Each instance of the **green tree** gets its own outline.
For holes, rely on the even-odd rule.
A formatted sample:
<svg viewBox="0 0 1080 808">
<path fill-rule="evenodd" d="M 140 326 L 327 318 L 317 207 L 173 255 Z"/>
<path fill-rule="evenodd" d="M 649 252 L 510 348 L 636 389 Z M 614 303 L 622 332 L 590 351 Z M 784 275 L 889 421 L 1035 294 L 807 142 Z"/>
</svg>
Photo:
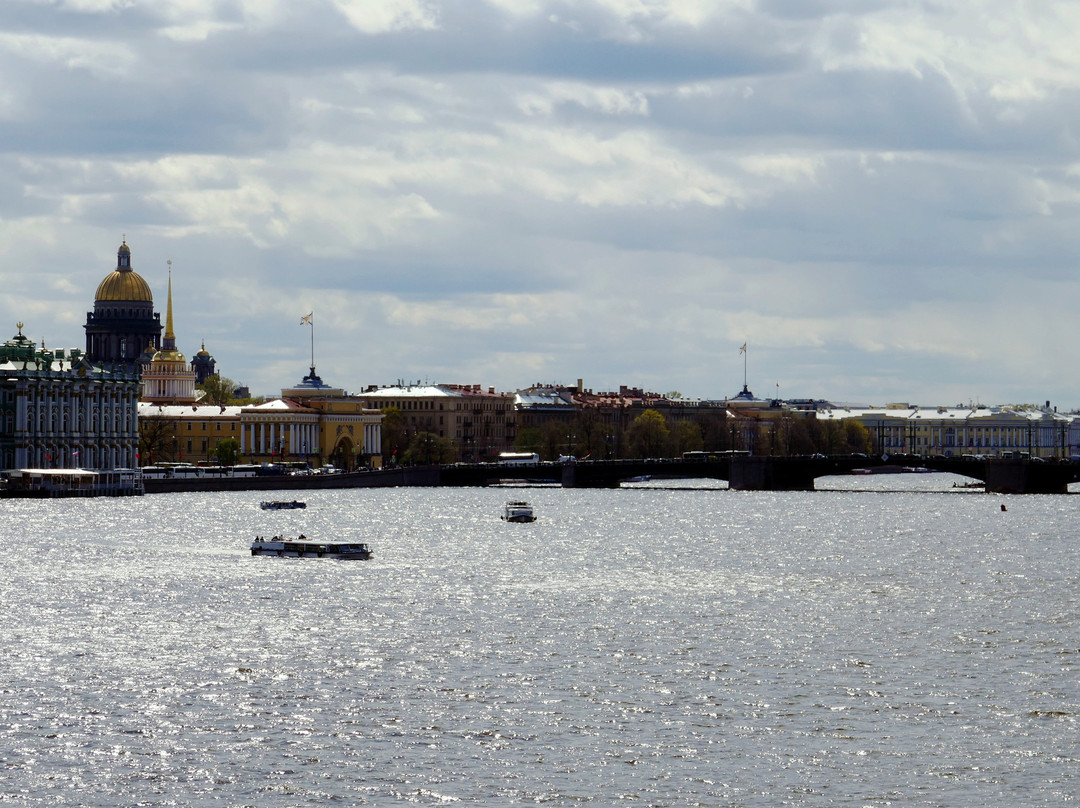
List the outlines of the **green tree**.
<svg viewBox="0 0 1080 808">
<path fill-rule="evenodd" d="M 200 403 L 222 406 L 227 406 L 233 402 L 238 385 L 231 379 L 215 374 L 206 378 L 201 384 L 195 385 L 205 393 Z"/>
<path fill-rule="evenodd" d="M 519 431 L 515 437 L 514 444 L 515 451 L 524 452 L 530 452 L 539 453 L 542 441 L 542 433 L 540 429 L 536 427 L 527 427 Z"/>
<path fill-rule="evenodd" d="M 539 451 L 542 460 L 550 461 L 557 460 L 559 456 L 567 454 L 567 445 L 573 443 L 573 436 L 572 427 L 569 423 L 561 421 L 547 421 L 540 428 L 541 438 Z"/>
<path fill-rule="evenodd" d="M 869 429 L 862 423 L 853 419 L 846 419 L 842 421 L 845 444 L 848 452 L 857 453 L 855 452 L 868 453 L 871 449 L 871 443 Z"/>
<path fill-rule="evenodd" d="M 235 438 L 225 438 L 218 442 L 215 452 L 219 464 L 225 466 L 230 466 L 235 465 L 239 454 L 240 446 L 239 441 Z"/>
<path fill-rule="evenodd" d="M 427 465 L 452 463 L 456 457 L 453 445 L 449 439 L 438 436 L 430 432 L 423 431 L 416 434 L 405 451 L 403 462 L 409 465 Z"/>
<path fill-rule="evenodd" d="M 690 421 L 681 421 L 675 424 L 673 437 L 675 442 L 676 454 L 680 456 L 685 452 L 703 450 L 704 444 L 702 429 L 698 423 Z"/>
<path fill-rule="evenodd" d="M 571 434 L 575 436 L 573 440 L 573 450 L 567 453 L 583 457 L 587 456 L 602 457 L 604 449 L 604 425 L 598 411 L 593 407 L 588 407 L 581 410 L 574 419 Z"/>
<path fill-rule="evenodd" d="M 627 433 L 627 440 L 634 456 L 642 458 L 662 456 L 668 441 L 670 433 L 663 415 L 652 408 L 646 410 L 631 423 Z"/>
<path fill-rule="evenodd" d="M 384 464 L 390 464 L 396 460 L 401 460 L 407 447 L 405 418 L 401 410 L 395 406 L 390 406 L 382 409 L 383 418 L 382 427 L 382 440 L 383 460 Z"/>
</svg>

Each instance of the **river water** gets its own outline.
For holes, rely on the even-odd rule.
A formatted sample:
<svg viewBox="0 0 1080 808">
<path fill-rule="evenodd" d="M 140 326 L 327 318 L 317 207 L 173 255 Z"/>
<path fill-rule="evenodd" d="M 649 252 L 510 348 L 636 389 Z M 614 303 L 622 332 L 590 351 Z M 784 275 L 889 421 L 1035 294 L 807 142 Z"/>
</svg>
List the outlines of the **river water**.
<svg viewBox="0 0 1080 808">
<path fill-rule="evenodd" d="M 824 479 L 818 492 L 760 493 L 717 490 L 714 483 L 647 484 L 619 490 L 507 489 L 375 489 L 300 492 L 306 511 L 261 512 L 258 492 L 160 495 L 131 499 L 2 501 L 4 560 L 0 580 L 0 804 L 18 806 L 552 805 L 649 806 L 1034 806 L 1070 804 L 1080 793 L 1080 568 L 1075 495 L 1004 497 L 953 489 L 956 478 L 938 474 Z M 312 538 L 366 540 L 377 554 L 368 562 L 250 557 L 253 535 L 302 532 Z M 531 500 L 539 521 L 509 525 L 499 519 L 504 500 Z"/>
</svg>

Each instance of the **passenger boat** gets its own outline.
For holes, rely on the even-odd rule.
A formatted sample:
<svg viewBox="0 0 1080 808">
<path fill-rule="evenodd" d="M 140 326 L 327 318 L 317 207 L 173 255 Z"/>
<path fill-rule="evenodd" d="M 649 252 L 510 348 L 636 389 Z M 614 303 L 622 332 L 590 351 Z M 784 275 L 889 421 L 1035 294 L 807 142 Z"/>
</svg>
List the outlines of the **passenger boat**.
<svg viewBox="0 0 1080 808">
<path fill-rule="evenodd" d="M 502 519 L 508 522 L 515 522 L 522 523 L 535 521 L 535 518 L 532 507 L 528 502 L 522 501 L 510 501 L 506 503 L 504 512 Z"/>
<path fill-rule="evenodd" d="M 261 502 L 260 507 L 266 510 L 297 509 L 302 509 L 307 507 L 305 502 L 293 500 L 294 501 L 267 501 Z"/>
<path fill-rule="evenodd" d="M 257 536 L 251 547 L 252 556 L 268 556 L 302 558 L 319 558 L 323 557 L 353 560 L 366 560 L 372 557 L 372 552 L 365 543 L 320 542 L 312 540 L 302 534 L 296 539 L 287 539 L 281 536 L 277 536 L 266 539 Z"/>
</svg>

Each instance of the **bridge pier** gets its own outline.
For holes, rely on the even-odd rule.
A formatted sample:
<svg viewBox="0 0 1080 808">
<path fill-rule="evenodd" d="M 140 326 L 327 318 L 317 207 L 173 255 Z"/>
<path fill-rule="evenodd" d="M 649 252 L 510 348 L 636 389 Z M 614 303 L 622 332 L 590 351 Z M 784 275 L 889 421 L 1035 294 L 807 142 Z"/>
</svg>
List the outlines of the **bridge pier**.
<svg viewBox="0 0 1080 808">
<path fill-rule="evenodd" d="M 794 491 L 814 491 L 814 464 L 807 462 L 800 462 L 796 459 L 752 456 L 732 458 L 730 467 L 729 488 L 733 490 Z"/>
<path fill-rule="evenodd" d="M 617 472 L 601 473 L 579 474 L 577 463 L 567 463 L 562 466 L 561 485 L 565 488 L 619 488 L 620 480 Z"/>
<path fill-rule="evenodd" d="M 1068 480 L 1061 475 L 1054 473 L 1055 469 L 1051 464 L 1034 462 L 1023 460 L 1010 461 L 996 460 L 985 463 L 985 491 L 989 493 L 1020 494 L 1068 494 Z"/>
</svg>

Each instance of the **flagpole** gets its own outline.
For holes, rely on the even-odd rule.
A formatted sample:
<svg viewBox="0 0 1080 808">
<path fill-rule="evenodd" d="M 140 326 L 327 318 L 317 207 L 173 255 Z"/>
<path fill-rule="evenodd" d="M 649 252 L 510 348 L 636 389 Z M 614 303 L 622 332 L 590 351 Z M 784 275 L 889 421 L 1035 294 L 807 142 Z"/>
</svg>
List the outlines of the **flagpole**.
<svg viewBox="0 0 1080 808">
<path fill-rule="evenodd" d="M 311 363 L 312 373 L 314 373 L 315 364 L 314 359 L 314 335 L 313 314 L 313 310 L 309 323 L 311 327 Z"/>
</svg>

